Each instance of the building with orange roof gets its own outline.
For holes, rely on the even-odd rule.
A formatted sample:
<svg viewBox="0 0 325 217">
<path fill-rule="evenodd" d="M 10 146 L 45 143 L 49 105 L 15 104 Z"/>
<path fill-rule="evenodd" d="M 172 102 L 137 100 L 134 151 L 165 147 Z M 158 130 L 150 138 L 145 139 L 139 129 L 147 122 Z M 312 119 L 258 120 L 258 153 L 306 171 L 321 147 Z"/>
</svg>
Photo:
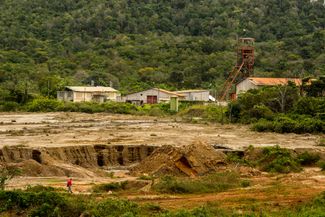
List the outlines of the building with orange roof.
<svg viewBox="0 0 325 217">
<path fill-rule="evenodd" d="M 274 78 L 256 77 L 247 77 L 247 78 L 243 80 L 236 84 L 236 94 L 238 97 L 238 94 L 246 92 L 251 89 L 256 89 L 267 86 L 273 86 L 286 85 L 289 83 L 287 82 L 292 82 L 298 86 L 301 86 L 302 84 L 302 80 L 297 78 Z"/>
</svg>

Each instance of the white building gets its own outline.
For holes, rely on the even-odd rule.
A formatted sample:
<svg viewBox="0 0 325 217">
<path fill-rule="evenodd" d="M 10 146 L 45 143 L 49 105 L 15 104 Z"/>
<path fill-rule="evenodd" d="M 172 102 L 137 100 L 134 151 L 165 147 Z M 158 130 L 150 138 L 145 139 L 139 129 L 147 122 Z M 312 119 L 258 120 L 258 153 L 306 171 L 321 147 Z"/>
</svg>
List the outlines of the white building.
<svg viewBox="0 0 325 217">
<path fill-rule="evenodd" d="M 88 102 L 92 101 L 97 102 L 102 102 L 110 100 L 112 101 L 116 101 L 120 95 L 119 91 L 115 90 L 115 89 L 110 87 L 96 86 L 89 86 L 91 87 L 83 86 L 67 86 L 64 91 L 58 91 L 57 94 L 57 99 L 60 100 L 64 101 L 81 102 Z"/>
<path fill-rule="evenodd" d="M 157 88 L 153 88 L 151 89 L 135 93 L 129 94 L 123 97 L 122 96 L 122 101 L 125 102 L 131 102 L 135 104 L 141 105 L 142 104 L 153 104 L 170 101 L 171 96 L 172 97 L 178 97 L 180 100 L 185 98 L 183 94 L 180 94 L 162 89 Z"/>
<path fill-rule="evenodd" d="M 293 78 L 269 78 L 253 77 L 249 77 L 245 79 L 236 84 L 236 96 L 238 96 L 238 94 L 246 92 L 251 89 L 256 89 L 267 86 L 272 86 L 287 85 L 289 81 L 294 83 L 298 86 L 300 86 L 302 83 L 301 79 Z"/>
<path fill-rule="evenodd" d="M 210 95 L 209 90 L 184 90 L 180 91 L 175 91 L 175 93 L 181 94 L 185 96 L 185 101 L 209 101 L 209 97 Z"/>
</svg>

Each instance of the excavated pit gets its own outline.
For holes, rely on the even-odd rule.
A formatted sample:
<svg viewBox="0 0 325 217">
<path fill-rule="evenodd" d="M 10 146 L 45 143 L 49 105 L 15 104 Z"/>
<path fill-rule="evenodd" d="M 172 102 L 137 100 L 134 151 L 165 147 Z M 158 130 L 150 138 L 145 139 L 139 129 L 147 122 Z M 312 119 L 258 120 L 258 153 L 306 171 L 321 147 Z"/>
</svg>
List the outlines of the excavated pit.
<svg viewBox="0 0 325 217">
<path fill-rule="evenodd" d="M 68 175 L 72 172 L 68 168 L 84 168 L 92 170 L 100 168 L 103 169 L 108 169 L 114 167 L 123 167 L 127 168 L 131 165 L 139 162 L 151 154 L 155 150 L 156 146 L 148 145 L 108 145 L 99 144 L 95 145 L 61 147 L 33 148 L 18 146 L 11 146 L 13 147 L 6 146 L 0 149 L 0 165 L 4 163 L 22 165 L 26 166 L 28 164 L 38 168 L 40 176 L 49 171 L 57 171 L 47 175 Z M 35 170 L 31 172 L 33 173 L 31 175 L 35 175 Z M 31 174 L 24 174 L 29 175 Z"/>
</svg>

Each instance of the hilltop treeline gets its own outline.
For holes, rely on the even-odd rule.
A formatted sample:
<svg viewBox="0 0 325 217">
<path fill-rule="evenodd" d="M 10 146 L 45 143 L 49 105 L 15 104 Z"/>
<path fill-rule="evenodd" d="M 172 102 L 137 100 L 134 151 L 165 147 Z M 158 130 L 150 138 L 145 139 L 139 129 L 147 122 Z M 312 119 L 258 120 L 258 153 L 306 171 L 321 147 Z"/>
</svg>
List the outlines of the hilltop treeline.
<svg viewBox="0 0 325 217">
<path fill-rule="evenodd" d="M 134 91 L 153 86 L 168 88 L 202 88 L 219 89 L 235 62 L 235 53 L 236 37 L 243 36 L 256 37 L 256 75 L 273 76 L 297 76 L 325 74 L 325 8 L 323 1 L 295 0 L 267 0 L 263 1 L 209 0 L 205 1 L 189 0 L 160 1 L 154 0 L 139 1 L 135 0 L 55 0 L 51 1 L 33 0 L 0 0 L 0 100 L 7 101 L 25 102 L 37 95 L 55 96 L 57 90 L 66 85 L 89 84 L 92 79 L 96 85 L 109 85 L 112 81 L 114 86 L 124 92 Z"/>
</svg>

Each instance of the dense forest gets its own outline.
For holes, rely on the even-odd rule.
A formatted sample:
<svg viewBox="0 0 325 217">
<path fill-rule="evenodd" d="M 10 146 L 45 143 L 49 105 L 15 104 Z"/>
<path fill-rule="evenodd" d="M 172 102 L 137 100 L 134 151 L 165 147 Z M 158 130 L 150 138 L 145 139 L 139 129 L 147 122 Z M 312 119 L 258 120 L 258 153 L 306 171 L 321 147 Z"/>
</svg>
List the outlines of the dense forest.
<svg viewBox="0 0 325 217">
<path fill-rule="evenodd" d="M 237 37 L 256 37 L 256 59 L 255 76 L 293 76 L 297 77 L 325 75 L 325 5 L 323 0 L 316 1 L 304 0 L 203 0 L 60 0 L 0 0 L 0 100 L 24 102 L 40 94 L 46 96 L 55 96 L 57 90 L 66 85 L 90 84 L 92 80 L 98 85 L 106 86 L 110 84 L 124 93 L 156 86 L 170 89 L 195 88 L 219 89 L 236 60 L 235 51 Z"/>
</svg>

